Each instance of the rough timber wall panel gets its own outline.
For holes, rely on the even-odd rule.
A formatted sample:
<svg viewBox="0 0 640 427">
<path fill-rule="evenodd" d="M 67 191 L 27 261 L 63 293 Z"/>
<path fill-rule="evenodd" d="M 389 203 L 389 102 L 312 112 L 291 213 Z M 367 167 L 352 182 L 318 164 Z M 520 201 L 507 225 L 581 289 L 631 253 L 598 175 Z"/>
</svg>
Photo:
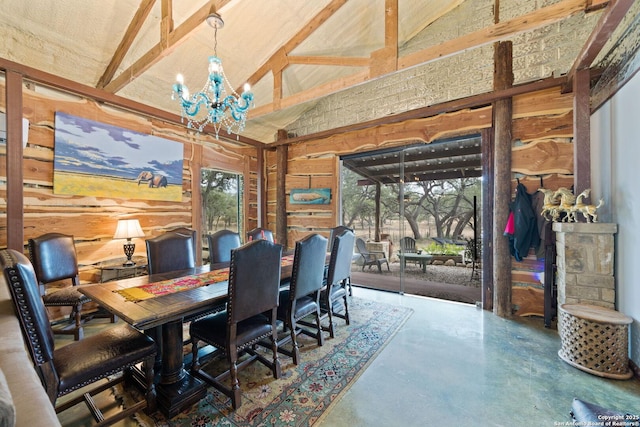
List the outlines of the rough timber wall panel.
<svg viewBox="0 0 640 427">
<path fill-rule="evenodd" d="M 123 256 L 122 241 L 112 240 L 116 222 L 119 217 L 139 219 L 147 238 L 157 235 L 168 229 L 183 226 L 200 229 L 200 224 L 193 224 L 192 207 L 192 186 L 194 180 L 199 181 L 199 177 L 194 176 L 194 165 L 232 170 L 247 174 L 247 164 L 255 161 L 255 148 L 245 148 L 232 143 L 219 142 L 206 135 L 189 133 L 182 127 L 161 122 L 98 104 L 92 101 L 39 86 L 23 89 L 23 116 L 29 120 L 29 140 L 23 156 L 24 194 L 24 240 L 52 231 L 61 232 L 75 236 L 79 262 L 82 266 L 81 277 L 82 281 L 95 281 L 99 279 L 94 263 Z M 174 202 L 53 194 L 53 172 L 55 117 L 55 111 L 63 111 L 71 114 L 176 141 L 182 143 L 184 152 L 182 201 Z M 6 212 L 6 187 L 5 150 L 3 145 L 0 149 L 0 206 Z M 0 247 L 6 247 L 7 231 L 5 222 L 0 223 Z M 144 239 L 136 239 L 136 255 L 145 255 Z M 202 158 L 194 158 L 196 144 L 205 146 Z M 249 177 L 248 193 L 255 203 L 256 190 Z M 5 99 L 3 94 L 0 98 L 0 111 L 6 112 Z M 4 94 L 4 86 L 0 86 L 0 92 Z"/>
</svg>

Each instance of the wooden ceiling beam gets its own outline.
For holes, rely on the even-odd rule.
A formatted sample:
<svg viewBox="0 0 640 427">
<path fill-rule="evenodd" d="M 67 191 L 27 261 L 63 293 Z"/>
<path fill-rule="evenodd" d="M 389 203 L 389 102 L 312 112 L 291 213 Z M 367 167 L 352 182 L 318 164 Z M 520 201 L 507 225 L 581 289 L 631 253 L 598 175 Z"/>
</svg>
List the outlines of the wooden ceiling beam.
<svg viewBox="0 0 640 427">
<path fill-rule="evenodd" d="M 397 71 L 428 63 L 461 52 L 501 40 L 506 40 L 516 35 L 560 21 L 576 14 L 592 10 L 595 6 L 599 7 L 612 0 L 563 0 L 550 6 L 544 7 L 529 13 L 491 26 L 486 28 L 397 59 Z M 382 76 L 371 77 L 368 72 L 361 72 L 328 82 L 324 84 L 292 95 L 279 101 L 278 107 L 273 103 L 260 106 L 249 111 L 249 117 L 254 118 L 275 112 L 281 109 L 290 107 L 317 99 L 365 82 L 372 81 Z M 249 83 L 255 84 L 258 79 Z"/>
<path fill-rule="evenodd" d="M 21 64 L 0 58 L 0 71 L 13 72 L 23 75 L 23 79 L 78 96 L 89 98 L 99 103 L 104 103 L 124 110 L 130 111 L 182 126 L 186 127 L 181 116 L 113 94 L 104 90 L 89 86 Z M 223 128 L 220 132 L 220 139 L 233 143 L 240 143 L 259 148 L 264 148 L 264 143 L 239 135 L 229 134 Z M 205 134 L 215 135 L 215 128 L 209 124 L 204 130 Z"/>
<path fill-rule="evenodd" d="M 344 57 L 314 56 L 294 56 L 288 55 L 288 64 L 317 65 L 342 66 L 364 67 L 369 66 L 370 59 L 365 57 Z"/>
<path fill-rule="evenodd" d="M 372 78 L 392 73 L 398 70 L 398 0 L 385 0 L 384 20 L 385 24 L 385 46 L 381 49 L 375 51 L 371 53 L 370 67 L 369 72 L 369 77 Z"/>
<path fill-rule="evenodd" d="M 156 0 L 142 0 L 124 35 L 111 60 L 97 84 L 96 87 L 102 89 L 112 80 L 118 68 L 126 55 L 152 9 L 153 6 Z"/>
<path fill-rule="evenodd" d="M 600 18 L 575 61 L 567 76 L 567 88 L 572 88 L 574 78 L 577 71 L 585 68 L 589 68 L 624 17 L 634 2 L 634 0 L 610 0 Z"/>
<path fill-rule="evenodd" d="M 263 78 L 267 73 L 271 72 L 275 73 L 284 69 L 282 62 L 282 55 L 288 58 L 288 54 L 305 40 L 340 8 L 345 4 L 347 0 L 333 0 L 307 23 L 302 29 L 289 40 L 282 45 L 274 55 L 270 58 L 255 72 L 247 79 L 248 83 L 253 86 Z"/>
<path fill-rule="evenodd" d="M 113 93 L 117 92 L 146 71 L 162 59 L 170 54 L 183 43 L 188 40 L 189 36 L 201 25 L 205 23 L 205 19 L 211 12 L 221 8 L 232 0 L 211 0 L 183 22 L 178 28 L 169 32 L 168 36 L 163 40 L 161 34 L 161 41 L 155 45 L 133 64 L 105 86 L 104 89 Z"/>
</svg>

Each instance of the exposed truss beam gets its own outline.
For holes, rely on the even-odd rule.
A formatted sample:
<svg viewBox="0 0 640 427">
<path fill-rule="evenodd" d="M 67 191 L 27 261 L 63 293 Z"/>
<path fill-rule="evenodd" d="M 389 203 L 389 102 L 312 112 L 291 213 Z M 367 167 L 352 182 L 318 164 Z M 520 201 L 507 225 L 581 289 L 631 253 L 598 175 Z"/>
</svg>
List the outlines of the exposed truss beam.
<svg viewBox="0 0 640 427">
<path fill-rule="evenodd" d="M 125 33 L 110 62 L 106 68 L 103 74 L 100 78 L 96 87 L 100 89 L 104 88 L 112 79 L 127 53 L 152 9 L 153 6 L 156 0 L 142 0 L 137 11 L 129 25 Z"/>
<path fill-rule="evenodd" d="M 573 86 L 573 80 L 577 71 L 585 68 L 589 68 L 606 43 L 610 38 L 612 34 L 634 2 L 634 0 L 611 0 L 607 6 L 575 61 L 568 75 L 567 87 Z"/>
<path fill-rule="evenodd" d="M 172 52 L 189 38 L 197 27 L 203 25 L 208 14 L 221 8 L 232 0 L 211 0 L 183 22 L 179 27 L 174 30 L 169 30 L 172 26 L 170 16 L 163 16 L 160 30 L 161 40 L 132 65 L 117 77 L 105 85 L 104 89 L 113 93 L 117 92 Z"/>
<path fill-rule="evenodd" d="M 491 26 L 443 43 L 436 45 L 397 59 L 397 67 L 394 71 L 398 71 L 427 63 L 471 49 L 502 40 L 508 39 L 516 35 L 557 22 L 579 13 L 588 12 L 608 4 L 611 0 L 563 0 L 555 4 L 541 8 L 529 13 Z M 370 70 L 362 71 L 289 96 L 253 109 L 249 113 L 250 118 L 256 118 L 286 108 L 314 100 L 359 84 L 374 80 L 383 75 L 375 75 L 371 70 L 381 65 L 370 63 Z M 267 72 L 277 69 L 280 73 L 288 64 L 287 50 L 284 46 L 253 75 L 249 82 L 254 86 Z M 372 62 L 376 57 L 372 53 Z M 335 0 L 329 7 L 339 0 Z"/>
</svg>

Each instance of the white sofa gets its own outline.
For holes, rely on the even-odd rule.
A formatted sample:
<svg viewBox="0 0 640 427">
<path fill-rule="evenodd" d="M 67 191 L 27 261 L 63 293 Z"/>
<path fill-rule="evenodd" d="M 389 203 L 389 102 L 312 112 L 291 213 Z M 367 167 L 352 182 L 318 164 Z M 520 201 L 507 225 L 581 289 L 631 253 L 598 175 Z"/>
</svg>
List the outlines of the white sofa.
<svg viewBox="0 0 640 427">
<path fill-rule="evenodd" d="M 61 426 L 54 409 L 34 368 L 30 357 L 25 347 L 25 342 L 22 336 L 18 319 L 15 314 L 9 291 L 3 271 L 0 276 L 0 427 L 9 426 L 33 427 L 38 426 Z M 6 382 L 1 379 L 6 377 Z"/>
</svg>

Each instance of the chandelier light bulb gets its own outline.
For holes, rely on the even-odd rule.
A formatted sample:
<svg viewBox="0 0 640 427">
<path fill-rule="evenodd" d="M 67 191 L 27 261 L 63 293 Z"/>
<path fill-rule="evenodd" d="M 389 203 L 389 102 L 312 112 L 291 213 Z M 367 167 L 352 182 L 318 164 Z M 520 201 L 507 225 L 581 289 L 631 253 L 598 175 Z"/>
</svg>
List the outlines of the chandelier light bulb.
<svg viewBox="0 0 640 427">
<path fill-rule="evenodd" d="M 251 88 L 250 84 L 249 83 L 245 83 L 243 87 L 243 91 L 246 92 L 250 92 Z"/>
<path fill-rule="evenodd" d="M 218 14 L 212 13 L 207 18 L 207 23 L 214 28 L 214 55 L 208 57 L 208 77 L 202 89 L 191 96 L 181 73 L 176 76 L 177 83 L 173 85 L 173 99 L 177 99 L 180 105 L 182 118 L 186 119 L 188 128 L 197 130 L 201 132 L 208 125 L 212 125 L 217 139 L 221 128 L 229 134 L 233 133 L 238 134 L 244 130 L 248 109 L 253 106 L 253 95 L 250 91 L 250 86 L 245 84 L 242 94 L 238 94 L 226 77 L 221 60 L 216 54 L 217 38 L 217 29 L 222 28 L 224 23 Z"/>
</svg>

